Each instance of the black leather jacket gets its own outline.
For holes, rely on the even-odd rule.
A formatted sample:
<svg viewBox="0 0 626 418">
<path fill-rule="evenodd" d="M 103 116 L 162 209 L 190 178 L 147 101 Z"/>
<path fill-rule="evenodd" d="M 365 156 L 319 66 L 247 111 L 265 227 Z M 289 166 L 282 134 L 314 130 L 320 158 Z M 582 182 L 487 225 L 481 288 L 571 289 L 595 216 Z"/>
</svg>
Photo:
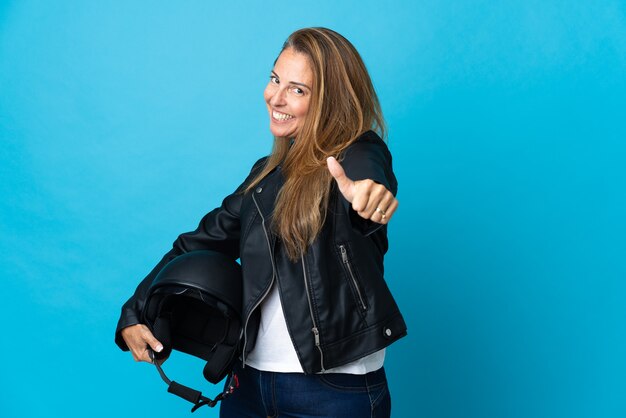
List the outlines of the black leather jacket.
<svg viewBox="0 0 626 418">
<path fill-rule="evenodd" d="M 300 260 L 294 264 L 288 259 L 279 239 L 269 230 L 276 195 L 284 180 L 279 166 L 265 177 L 252 192 L 242 194 L 243 190 L 265 164 L 265 157 L 255 163 L 249 176 L 235 192 L 224 199 L 221 206 L 206 214 L 195 231 L 179 235 L 169 252 L 138 286 L 133 296 L 124 304 L 116 332 L 116 343 L 124 350 L 129 350 L 120 335 L 121 328 L 142 322 L 139 316 L 145 300 L 146 290 L 160 269 L 173 258 L 185 252 L 202 249 L 216 250 L 240 259 L 243 273 L 243 313 L 245 322 L 242 360 L 254 347 L 260 321 L 260 305 L 276 280 L 289 333 L 304 372 L 315 373 L 351 362 L 385 347 L 406 334 L 405 322 L 384 280 L 383 257 L 387 250 L 387 227 L 359 217 L 333 183 L 328 213 L 320 235 Z M 391 156 L 385 143 L 373 131 L 368 131 L 346 150 L 342 163 L 347 176 L 353 180 L 370 179 L 382 184 L 395 195 L 397 191 L 397 182 L 392 170 Z"/>
</svg>

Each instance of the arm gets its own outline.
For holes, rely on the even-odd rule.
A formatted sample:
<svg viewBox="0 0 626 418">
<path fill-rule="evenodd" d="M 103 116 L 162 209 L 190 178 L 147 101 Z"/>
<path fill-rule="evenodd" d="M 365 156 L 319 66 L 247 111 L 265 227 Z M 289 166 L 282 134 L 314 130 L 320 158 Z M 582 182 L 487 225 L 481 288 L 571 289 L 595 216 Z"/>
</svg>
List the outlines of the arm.
<svg viewBox="0 0 626 418">
<path fill-rule="evenodd" d="M 204 216 L 195 231 L 190 232 L 179 235 L 173 244 L 172 248 L 140 283 L 134 293 L 122 307 L 121 314 L 115 333 L 115 342 L 124 351 L 128 352 L 129 348 L 121 332 L 124 328 L 141 323 L 140 315 L 145 303 L 145 297 L 150 286 L 156 276 L 167 263 L 179 255 L 194 250 L 211 250 L 223 252 L 234 259 L 239 257 L 240 224 L 239 217 L 243 196 L 241 192 L 254 177 L 265 162 L 266 158 L 262 158 L 256 162 L 247 178 L 235 191 L 224 199 L 221 205 Z"/>
<path fill-rule="evenodd" d="M 365 235 L 371 234 L 387 223 L 393 215 L 398 205 L 398 201 L 394 198 L 397 193 L 397 181 L 392 169 L 392 159 L 386 144 L 373 131 L 369 131 L 364 134 L 344 152 L 341 164 L 331 158 L 328 162 L 328 166 L 331 173 L 336 180 L 340 191 L 344 198 L 342 203 L 349 214 L 353 227 Z"/>
</svg>

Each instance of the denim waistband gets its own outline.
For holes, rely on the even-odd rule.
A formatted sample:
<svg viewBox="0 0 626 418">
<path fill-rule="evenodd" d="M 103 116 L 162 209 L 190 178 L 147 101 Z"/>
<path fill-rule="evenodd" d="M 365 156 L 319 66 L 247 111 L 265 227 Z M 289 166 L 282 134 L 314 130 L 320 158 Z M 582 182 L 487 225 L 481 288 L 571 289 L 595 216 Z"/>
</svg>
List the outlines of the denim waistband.
<svg viewBox="0 0 626 418">
<path fill-rule="evenodd" d="M 243 369 L 239 363 L 236 368 L 236 373 L 241 374 L 248 374 L 257 377 L 263 375 L 267 376 L 273 374 L 277 376 L 286 375 L 293 377 L 303 376 L 301 378 L 322 378 L 342 386 L 361 387 L 371 387 L 387 383 L 386 373 L 384 367 L 366 374 L 329 373 L 324 373 L 309 375 L 302 373 L 289 373 L 266 371 L 259 370 L 247 365 Z"/>
</svg>

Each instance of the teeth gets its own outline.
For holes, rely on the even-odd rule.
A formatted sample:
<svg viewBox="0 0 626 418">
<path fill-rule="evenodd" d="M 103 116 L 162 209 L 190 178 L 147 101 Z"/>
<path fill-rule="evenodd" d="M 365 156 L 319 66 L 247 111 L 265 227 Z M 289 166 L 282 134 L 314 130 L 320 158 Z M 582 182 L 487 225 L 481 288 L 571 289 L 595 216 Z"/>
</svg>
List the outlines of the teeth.
<svg viewBox="0 0 626 418">
<path fill-rule="evenodd" d="M 290 119 L 294 118 L 293 117 L 293 116 L 286 114 L 280 113 L 276 111 L 273 111 L 272 114 L 273 117 L 278 120 L 282 121 Z"/>
</svg>

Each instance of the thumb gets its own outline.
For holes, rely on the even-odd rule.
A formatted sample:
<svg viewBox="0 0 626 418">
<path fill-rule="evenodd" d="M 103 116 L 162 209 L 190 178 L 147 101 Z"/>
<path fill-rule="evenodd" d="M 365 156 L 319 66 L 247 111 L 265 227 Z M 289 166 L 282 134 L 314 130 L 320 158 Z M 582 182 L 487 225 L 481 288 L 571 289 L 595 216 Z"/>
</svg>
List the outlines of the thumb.
<svg viewBox="0 0 626 418">
<path fill-rule="evenodd" d="M 355 186 L 353 181 L 348 177 L 347 177 L 343 168 L 339 162 L 333 157 L 327 157 L 327 165 L 330 172 L 333 177 L 336 181 L 340 191 L 347 201 L 351 203 L 353 199 L 355 191 Z"/>
<path fill-rule="evenodd" d="M 152 350 L 156 352 L 160 352 L 163 350 L 163 346 L 154 336 L 149 330 L 146 330 L 146 332 L 144 335 L 144 339 L 152 349 Z"/>
</svg>

